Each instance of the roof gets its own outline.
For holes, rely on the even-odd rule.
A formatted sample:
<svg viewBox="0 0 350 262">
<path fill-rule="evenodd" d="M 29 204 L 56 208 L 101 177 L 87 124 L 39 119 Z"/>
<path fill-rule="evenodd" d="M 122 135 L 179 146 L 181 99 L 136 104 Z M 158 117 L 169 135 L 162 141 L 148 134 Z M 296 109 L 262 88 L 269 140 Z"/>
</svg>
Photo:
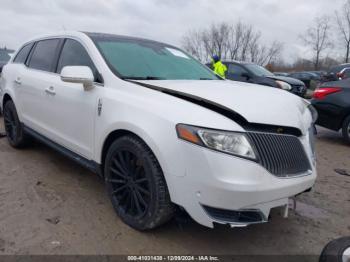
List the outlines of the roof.
<svg viewBox="0 0 350 262">
<path fill-rule="evenodd" d="M 111 39 L 125 41 L 145 42 L 158 44 L 162 45 L 166 45 L 170 47 L 175 47 L 171 45 L 166 43 L 156 41 L 148 39 L 130 36 L 121 35 L 106 33 L 88 32 L 82 32 L 91 38 L 94 39 Z"/>
<path fill-rule="evenodd" d="M 32 38 L 25 42 L 25 44 L 35 41 L 44 39 L 48 38 L 63 37 L 69 37 L 67 36 L 81 38 L 88 37 L 91 39 L 95 39 L 112 38 L 118 40 L 126 40 L 138 42 L 144 42 L 166 45 L 170 47 L 177 48 L 173 46 L 172 45 L 147 39 L 129 36 L 112 34 L 106 33 L 91 32 L 71 31 L 60 31 L 62 32 L 46 34 L 35 37 Z"/>
</svg>

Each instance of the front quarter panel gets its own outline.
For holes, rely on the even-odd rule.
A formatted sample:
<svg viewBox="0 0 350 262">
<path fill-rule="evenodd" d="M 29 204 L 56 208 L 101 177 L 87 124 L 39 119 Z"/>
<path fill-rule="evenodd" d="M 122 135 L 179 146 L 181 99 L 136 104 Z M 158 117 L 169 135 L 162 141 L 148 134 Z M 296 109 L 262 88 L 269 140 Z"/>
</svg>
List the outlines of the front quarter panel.
<svg viewBox="0 0 350 262">
<path fill-rule="evenodd" d="M 94 159 L 97 163 L 102 163 L 102 151 L 104 143 L 109 134 L 117 130 L 125 130 L 133 133 L 141 138 L 151 149 L 159 162 L 167 181 L 173 177 L 181 177 L 186 176 L 185 159 L 181 152 L 183 142 L 177 137 L 176 126 L 179 123 L 183 123 L 198 126 L 236 131 L 244 131 L 239 125 L 219 114 L 193 104 L 171 96 L 123 81 L 120 81 L 120 88 L 105 88 L 105 93 L 101 99 L 102 105 L 101 115 L 97 117 L 96 124 L 96 139 Z M 171 183 L 168 183 L 170 193 L 173 199 L 175 190 L 171 187 Z"/>
</svg>

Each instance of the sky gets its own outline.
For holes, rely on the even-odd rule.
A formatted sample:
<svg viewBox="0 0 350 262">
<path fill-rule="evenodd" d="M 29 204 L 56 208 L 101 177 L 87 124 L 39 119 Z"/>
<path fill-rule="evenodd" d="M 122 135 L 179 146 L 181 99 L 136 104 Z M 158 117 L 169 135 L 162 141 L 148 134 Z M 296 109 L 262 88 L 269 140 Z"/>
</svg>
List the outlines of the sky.
<svg viewBox="0 0 350 262">
<path fill-rule="evenodd" d="M 234 23 L 240 20 L 253 26 L 262 33 L 262 39 L 267 45 L 276 39 L 284 43 L 284 58 L 288 61 L 292 61 L 299 56 L 306 57 L 310 55 L 298 36 L 306 31 L 307 27 L 311 24 L 316 16 L 325 15 L 334 15 L 334 9 L 341 9 L 344 0 L 0 0 L 0 47 L 5 46 L 16 49 L 26 40 L 38 35 L 66 30 L 71 30 L 112 33 L 149 38 L 174 45 L 180 46 L 183 35 L 191 29 L 200 29 L 208 27 L 213 23 L 222 22 Z"/>
</svg>

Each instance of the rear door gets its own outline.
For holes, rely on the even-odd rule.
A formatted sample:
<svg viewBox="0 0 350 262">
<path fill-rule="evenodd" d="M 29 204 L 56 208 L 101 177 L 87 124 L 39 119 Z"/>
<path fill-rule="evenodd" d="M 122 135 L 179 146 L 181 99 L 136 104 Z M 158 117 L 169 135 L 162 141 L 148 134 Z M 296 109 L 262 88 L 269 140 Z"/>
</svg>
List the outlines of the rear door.
<svg viewBox="0 0 350 262">
<path fill-rule="evenodd" d="M 24 72 L 26 69 L 25 63 L 30 52 L 34 44 L 33 42 L 22 47 L 17 54 L 12 63 L 8 64 L 7 67 L 10 70 L 7 70 L 6 79 L 3 79 L 4 83 L 6 80 L 7 84 L 7 87 L 13 90 L 15 99 L 15 102 L 18 114 L 21 120 L 22 103 L 21 99 L 22 79 L 23 70 Z"/>
<path fill-rule="evenodd" d="M 20 91 L 22 122 L 29 127 L 45 136 L 49 136 L 50 132 L 50 127 L 47 120 L 53 117 L 48 112 L 49 103 L 47 103 L 47 92 L 52 84 L 58 77 L 54 72 L 55 64 L 57 60 L 58 53 L 61 41 L 60 39 L 48 39 L 36 42 L 26 63 L 27 67 L 22 71 L 20 80 L 21 84 Z"/>
</svg>

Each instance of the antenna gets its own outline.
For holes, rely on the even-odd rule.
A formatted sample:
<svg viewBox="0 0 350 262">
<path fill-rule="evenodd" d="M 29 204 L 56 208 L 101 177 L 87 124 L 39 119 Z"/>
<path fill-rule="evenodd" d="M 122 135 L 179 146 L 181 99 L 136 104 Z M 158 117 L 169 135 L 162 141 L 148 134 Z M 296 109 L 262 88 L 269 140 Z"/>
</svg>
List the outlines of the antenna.
<svg viewBox="0 0 350 262">
<path fill-rule="evenodd" d="M 66 31 L 66 28 L 63 24 L 62 27 L 63 31 Z"/>
</svg>

